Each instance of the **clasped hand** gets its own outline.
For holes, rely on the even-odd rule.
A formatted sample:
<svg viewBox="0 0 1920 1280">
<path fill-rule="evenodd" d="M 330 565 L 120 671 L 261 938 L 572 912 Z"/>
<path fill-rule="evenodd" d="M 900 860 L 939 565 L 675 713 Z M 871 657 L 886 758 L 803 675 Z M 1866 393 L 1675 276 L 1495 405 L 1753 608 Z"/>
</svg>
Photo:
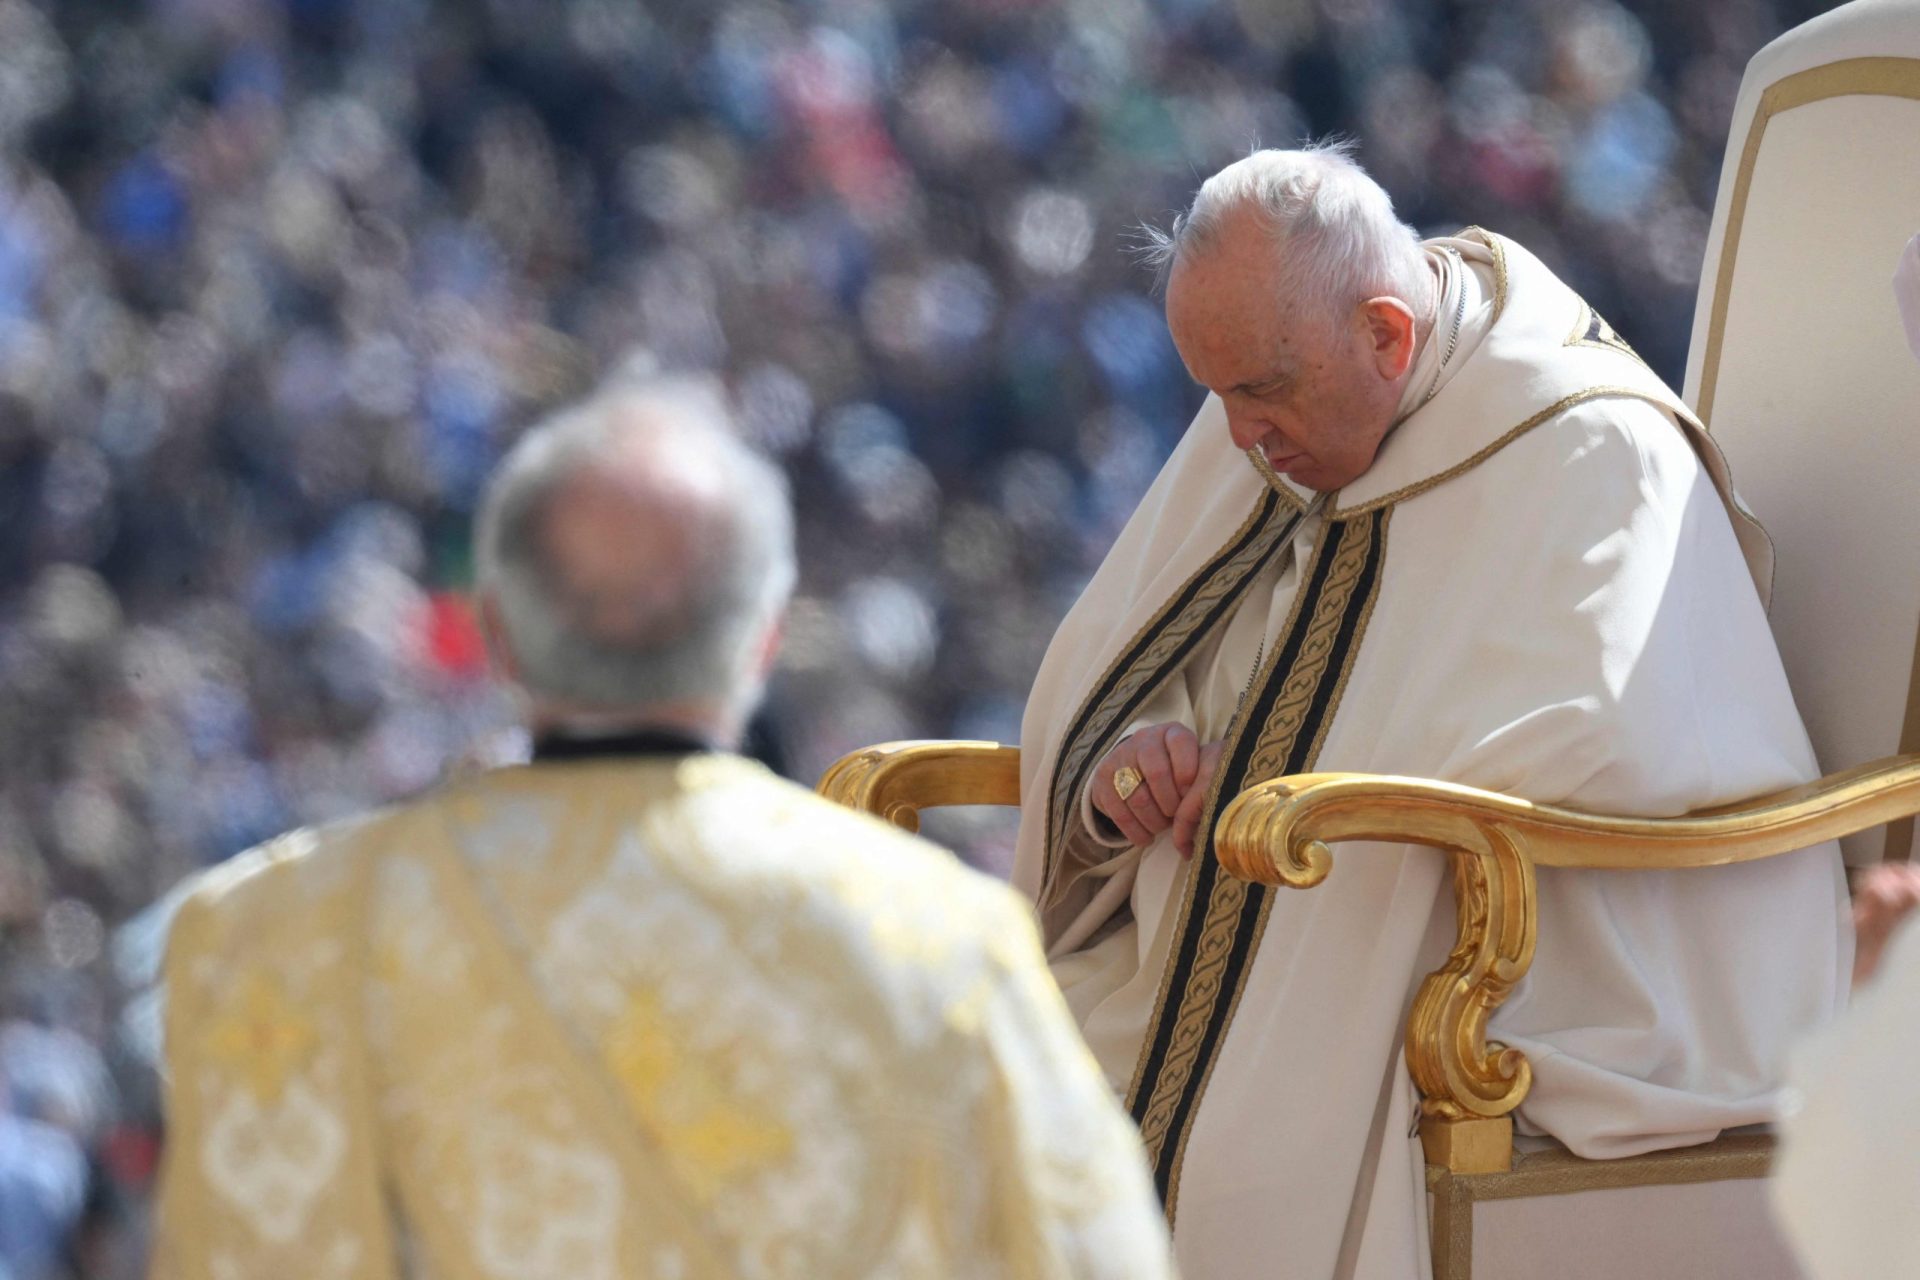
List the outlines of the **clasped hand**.
<svg viewBox="0 0 1920 1280">
<path fill-rule="evenodd" d="M 1192 729 L 1175 721 L 1144 726 L 1118 743 L 1094 769 L 1089 796 L 1092 806 L 1110 820 L 1128 841 L 1142 849 L 1171 827 L 1175 848 L 1183 858 L 1191 857 L 1206 796 L 1223 744 L 1217 741 L 1202 746 Z M 1115 774 L 1129 766 L 1139 773 L 1141 781 L 1124 800 L 1115 786 Z"/>
</svg>

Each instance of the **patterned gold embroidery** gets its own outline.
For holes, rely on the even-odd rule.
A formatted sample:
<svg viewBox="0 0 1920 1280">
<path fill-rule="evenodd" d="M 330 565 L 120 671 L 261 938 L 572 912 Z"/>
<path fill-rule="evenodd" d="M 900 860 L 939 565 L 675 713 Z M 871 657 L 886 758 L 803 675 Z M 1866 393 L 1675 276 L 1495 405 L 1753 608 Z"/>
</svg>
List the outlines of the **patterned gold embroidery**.
<svg viewBox="0 0 1920 1280">
<path fill-rule="evenodd" d="M 1350 641 L 1334 657 L 1339 664 L 1325 713 L 1318 718 L 1304 754 L 1302 768 L 1311 768 L 1321 749 L 1335 713 L 1343 697 L 1378 596 L 1378 579 L 1362 600 Z M 1219 1055 L 1215 1053 L 1204 1063 L 1193 1110 L 1178 1134 L 1165 1202 L 1170 1217 L 1177 1207 L 1184 1156 L 1199 1098 L 1204 1096 Z M 1350 573 L 1357 580 L 1344 589 L 1350 599 L 1371 548 L 1355 548 L 1351 559 L 1344 553 L 1337 558 L 1331 575 L 1335 577 Z M 1264 893 L 1248 950 L 1257 954 L 1272 909 L 1273 895 Z M 1246 985 L 1243 976 L 1230 995 L 1223 1025 L 1231 1027 Z M 1250 773 L 1249 785 L 1278 776 L 1289 752 L 1281 749 L 1276 755 L 1277 764 L 1270 773 Z M 1391 512 L 1383 514 L 1373 534 L 1380 545 L 1376 560 L 1384 560 L 1387 525 Z M 1330 632 L 1328 639 L 1331 644 L 1335 638 Z M 1228 876 L 1222 879 L 1238 883 Z"/>
<path fill-rule="evenodd" d="M 1582 345 L 1617 351 L 1644 365 L 1637 353 L 1598 312 L 1582 299 L 1575 325 L 1564 346 Z"/>
<path fill-rule="evenodd" d="M 1224 972 L 1232 950 L 1233 933 L 1250 886 L 1247 882 L 1224 876 L 1217 881 L 1205 907 L 1205 916 L 1192 966 L 1180 987 L 1178 1009 L 1167 1051 L 1140 1124 L 1150 1163 L 1157 1164 L 1178 1102 L 1198 1061 L 1202 1039 L 1219 995 Z M 1158 1026 L 1160 1014 L 1172 996 L 1171 982 L 1163 978 L 1160 1008 L 1150 1026 Z"/>
<path fill-rule="evenodd" d="M 1195 938 L 1190 957 L 1177 940 L 1130 1093 L 1150 1157 L 1160 1177 L 1169 1217 L 1176 1208 L 1180 1159 L 1225 1026 L 1229 1026 L 1270 908 L 1270 895 L 1196 860 L 1190 875 L 1175 938 Z M 1208 799 L 1202 829 L 1207 830 L 1229 784 L 1235 792 L 1295 767 L 1309 768 L 1337 706 L 1377 593 L 1387 513 L 1323 539 L 1303 577 L 1303 586 L 1272 655 L 1251 688 L 1262 693 L 1244 700 L 1228 733 L 1225 760 L 1231 760 L 1259 714 L 1258 737 L 1245 768 L 1231 779 L 1223 766 Z M 1282 682 L 1269 710 L 1258 710 L 1277 679 Z M 1162 1048 L 1156 1044 L 1169 1017 L 1173 1019 Z M 1315 696 L 1331 681 L 1332 697 Z M 1165 1159 L 1168 1139 L 1173 1139 L 1172 1160 Z M 1222 996 L 1226 999 L 1225 1020 L 1219 1016 Z M 1142 1089 L 1151 1091 L 1141 1107 Z"/>
<path fill-rule="evenodd" d="M 1121 711 L 1178 669 L 1171 657 L 1202 628 L 1214 606 L 1247 582 L 1252 572 L 1294 528 L 1294 517 L 1283 515 L 1264 497 L 1225 545 L 1161 609 L 1124 647 L 1090 692 L 1071 723 L 1079 727 L 1063 741 L 1054 768 L 1041 906 L 1047 906 L 1065 861 L 1062 855 L 1077 815 L 1077 786 L 1089 759 L 1120 727 Z"/>
<path fill-rule="evenodd" d="M 335 1106 L 296 1080 L 288 1082 L 275 1101 L 266 1102 L 247 1090 L 229 1092 L 208 1122 L 201 1141 L 200 1164 L 210 1187 L 237 1209 L 260 1239 L 282 1245 L 294 1241 L 309 1224 L 311 1216 L 348 1153 L 349 1133 Z"/>
<path fill-rule="evenodd" d="M 500 1280 L 542 1280 L 563 1275 L 578 1280 L 613 1280 L 621 1274 L 618 1232 L 625 1206 L 618 1163 L 591 1143 L 567 1143 L 507 1113 L 473 1122 L 466 1144 L 465 1168 L 454 1176 L 472 1180 L 471 1245 L 475 1273 Z"/>
<path fill-rule="evenodd" d="M 277 1103 L 290 1080 L 311 1060 L 319 1041 L 312 1023 L 298 1012 L 279 984 L 256 972 L 244 980 L 234 1007 L 208 1030 L 206 1044 L 209 1055 L 244 1080 L 255 1096 L 266 1104 Z"/>
<path fill-rule="evenodd" d="M 1256 471 L 1271 490 L 1275 493 L 1293 510 L 1302 510 L 1306 507 L 1301 498 L 1290 489 L 1274 469 L 1262 451 L 1257 448 L 1249 448 L 1245 452 Z"/>
<path fill-rule="evenodd" d="M 1314 694 L 1323 681 L 1347 607 L 1373 546 L 1370 535 L 1345 538 L 1333 560 L 1321 601 L 1308 627 L 1292 672 L 1288 674 L 1280 696 L 1262 728 L 1244 780 L 1243 788 L 1279 776 L 1306 723 Z M 1323 730 L 1328 717 L 1322 716 L 1318 726 Z"/>
<path fill-rule="evenodd" d="M 1229 725 L 1225 741 L 1236 742 L 1246 728 L 1244 722 L 1253 703 L 1252 691 L 1267 684 L 1274 666 L 1282 657 L 1282 646 L 1276 644 L 1268 652 L 1265 660 L 1248 687 Z M 1312 575 L 1313 565 L 1310 561 L 1301 574 L 1301 589 L 1297 591 L 1279 635 L 1288 636 L 1299 624 L 1299 617 L 1309 594 L 1306 586 Z M 1224 770 L 1217 770 L 1203 806 L 1200 832 L 1211 831 L 1224 783 Z M 1149 1026 L 1156 1029 L 1167 1014 L 1167 1006 L 1174 983 L 1174 959 L 1170 956 L 1167 971 L 1163 978 Z M 1197 895 L 1197 878 L 1190 873 L 1176 933 L 1177 938 L 1186 935 Z M 1127 1093 L 1129 1100 L 1138 1098 L 1149 1063 L 1149 1055 L 1143 1050 Z M 1325 554 L 1327 541 L 1323 538 L 1316 548 L 1315 561 Z M 1231 881 L 1244 889 L 1244 882 Z M 1208 930 L 1215 925 L 1209 918 Z"/>
<path fill-rule="evenodd" d="M 725 1081 L 715 1076 L 716 1062 L 683 1053 L 688 1032 L 651 991 L 639 990 L 630 995 L 625 1013 L 609 1031 L 604 1055 L 642 1123 L 652 1132 L 695 1199 L 707 1204 L 730 1183 L 789 1156 L 795 1139 L 791 1131 L 759 1108 L 729 1097 Z"/>
</svg>

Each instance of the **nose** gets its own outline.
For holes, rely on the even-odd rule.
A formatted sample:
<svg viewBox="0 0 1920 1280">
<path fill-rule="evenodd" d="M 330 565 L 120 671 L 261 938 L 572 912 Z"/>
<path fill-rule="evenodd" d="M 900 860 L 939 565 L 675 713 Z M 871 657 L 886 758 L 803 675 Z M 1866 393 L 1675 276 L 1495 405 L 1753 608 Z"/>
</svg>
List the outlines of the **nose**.
<svg viewBox="0 0 1920 1280">
<path fill-rule="evenodd" d="M 1229 408 L 1227 414 L 1227 423 L 1230 436 L 1236 448 L 1243 450 L 1255 447 L 1267 433 L 1268 426 L 1258 415 Z"/>
</svg>

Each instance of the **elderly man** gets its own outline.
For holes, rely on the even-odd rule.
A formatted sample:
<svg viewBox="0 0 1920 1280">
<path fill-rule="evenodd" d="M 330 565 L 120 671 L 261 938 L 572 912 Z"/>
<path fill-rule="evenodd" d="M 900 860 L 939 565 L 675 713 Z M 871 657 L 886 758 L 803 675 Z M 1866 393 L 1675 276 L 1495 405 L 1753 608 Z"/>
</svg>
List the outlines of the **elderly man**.
<svg viewBox="0 0 1920 1280">
<path fill-rule="evenodd" d="M 496 476 L 478 526 L 481 601 L 498 660 L 525 693 L 535 739 L 534 762 L 449 785 L 406 806 L 277 840 L 213 874 L 179 915 L 168 960 L 169 1147 L 157 1242 L 161 1274 L 198 1280 L 272 1276 L 506 1278 L 930 1276 L 1166 1276 L 1169 1250 L 1133 1133 L 1068 1022 L 1019 899 L 926 844 L 810 796 L 732 754 L 770 659 L 793 571 L 788 500 L 777 472 L 731 437 L 711 396 L 655 387 L 608 394 L 527 435 Z"/>
<path fill-rule="evenodd" d="M 1732 495 L 1721 456 L 1680 402 L 1591 309 L 1518 244 L 1478 230 L 1421 244 L 1393 215 L 1388 198 L 1342 150 L 1261 151 L 1213 176 L 1163 242 L 1169 327 L 1191 375 L 1212 394 L 1053 641 L 1026 713 L 1019 884 L 1037 900 L 1056 973 L 1100 1063 L 1139 1121 L 1188 1276 L 1409 1277 L 1426 1268 L 1415 1102 L 1399 1049 L 1404 1008 L 1453 933 L 1442 859 L 1428 850 L 1352 848 L 1328 883 L 1309 893 L 1274 892 L 1225 876 L 1211 852 L 1211 826 L 1227 800 L 1260 780 L 1317 769 L 1430 776 L 1580 808 L 1668 815 L 1811 779 L 1817 771 L 1764 618 L 1768 544 Z M 1536 1080 L 1517 1124 L 1596 1158 L 1693 1143 L 1771 1117 L 1784 1047 L 1797 1031 L 1828 1016 L 1846 989 L 1841 868 L 1831 846 L 1757 864 L 1698 873 L 1539 873 L 1540 939 L 1532 971 L 1497 1014 L 1491 1034 L 1529 1054 Z"/>
</svg>

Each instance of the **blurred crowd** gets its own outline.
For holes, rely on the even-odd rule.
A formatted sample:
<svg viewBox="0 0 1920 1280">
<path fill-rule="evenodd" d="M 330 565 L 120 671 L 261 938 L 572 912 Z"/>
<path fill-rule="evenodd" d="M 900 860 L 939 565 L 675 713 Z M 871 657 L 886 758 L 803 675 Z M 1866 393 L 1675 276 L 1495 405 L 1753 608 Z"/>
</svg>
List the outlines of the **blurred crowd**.
<svg viewBox="0 0 1920 1280">
<path fill-rule="evenodd" d="M 1583 291 L 1660 372 L 1678 381 L 1726 127 L 1745 60 L 1772 35 L 1828 5 L 1790 0 L 1452 0 L 0 0 L 0 1049 L 0 1280 L 137 1275 L 158 1139 L 148 987 L 160 916 L 138 914 L 188 875 L 268 835 L 422 789 L 456 761 L 514 758 L 513 708 L 492 686 L 466 597 L 470 507 L 487 468 L 525 424 L 619 369 L 711 369 L 726 378 L 744 428 L 789 468 L 798 502 L 804 574 L 766 732 L 799 781 L 858 744 L 913 735 L 1015 739 L 1025 690 L 1052 628 L 1157 469 L 1199 399 L 1167 339 L 1150 277 L 1128 253 L 1141 221 L 1164 222 L 1202 177 L 1250 147 L 1342 132 L 1423 232 L 1478 223 L 1520 238 Z M 1003 826 L 956 833 L 990 867 L 1008 856 Z"/>
</svg>

